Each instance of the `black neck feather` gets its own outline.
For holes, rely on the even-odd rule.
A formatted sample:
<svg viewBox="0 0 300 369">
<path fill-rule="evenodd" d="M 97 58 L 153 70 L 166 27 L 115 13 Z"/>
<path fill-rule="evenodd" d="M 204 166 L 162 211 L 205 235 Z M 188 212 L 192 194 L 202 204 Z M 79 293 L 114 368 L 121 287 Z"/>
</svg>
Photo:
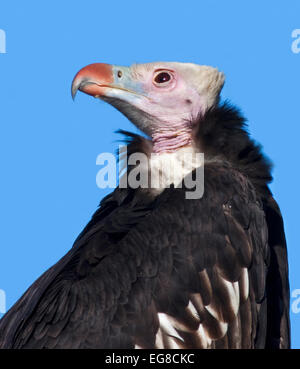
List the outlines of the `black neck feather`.
<svg viewBox="0 0 300 369">
<path fill-rule="evenodd" d="M 204 152 L 205 160 L 224 160 L 247 176 L 256 188 L 261 191 L 266 192 L 268 183 L 272 181 L 271 170 L 272 166 L 269 160 L 264 156 L 260 145 L 250 138 L 247 129 L 246 121 L 238 109 L 225 102 L 208 110 L 199 120 L 194 126 L 193 137 L 196 146 L 200 152 Z M 128 155 L 135 152 L 142 152 L 149 156 L 152 150 L 152 144 L 151 140 L 136 134 L 121 130 L 117 131 L 125 136 L 125 141 L 128 146 Z"/>
<path fill-rule="evenodd" d="M 271 162 L 263 155 L 261 146 L 248 136 L 246 121 L 238 109 L 225 102 L 219 106 L 209 109 L 200 120 L 199 124 L 195 125 L 194 136 L 194 140 L 196 144 L 205 154 L 206 159 L 211 159 L 218 158 L 228 162 L 239 170 L 250 179 L 254 186 L 262 190 L 266 188 L 267 184 L 272 181 L 271 169 L 272 167 Z"/>
</svg>

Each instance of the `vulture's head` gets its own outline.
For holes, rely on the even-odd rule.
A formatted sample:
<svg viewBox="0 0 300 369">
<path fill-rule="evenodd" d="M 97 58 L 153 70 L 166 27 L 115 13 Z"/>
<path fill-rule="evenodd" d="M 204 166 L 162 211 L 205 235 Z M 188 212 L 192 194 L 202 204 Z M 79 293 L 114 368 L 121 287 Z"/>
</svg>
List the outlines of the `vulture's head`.
<svg viewBox="0 0 300 369">
<path fill-rule="evenodd" d="M 224 75 L 215 68 L 188 63 L 166 62 L 154 62 L 156 63 L 138 64 L 127 67 L 97 63 L 89 65 L 80 70 L 75 77 L 72 84 L 72 93 L 73 99 L 78 90 L 110 103 L 123 113 L 141 130 L 152 138 L 154 152 L 170 152 L 175 151 L 179 148 L 192 144 L 192 130 L 193 126 L 205 112 L 208 109 L 218 103 L 220 91 L 224 83 Z"/>
</svg>

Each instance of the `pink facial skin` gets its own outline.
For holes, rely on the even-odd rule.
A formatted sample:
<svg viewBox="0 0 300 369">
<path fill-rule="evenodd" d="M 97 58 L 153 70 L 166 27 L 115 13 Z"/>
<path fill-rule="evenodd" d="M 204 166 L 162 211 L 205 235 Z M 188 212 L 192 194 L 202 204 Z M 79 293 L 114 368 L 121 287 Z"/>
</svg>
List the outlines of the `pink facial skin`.
<svg viewBox="0 0 300 369">
<path fill-rule="evenodd" d="M 148 98 L 136 102 L 136 106 L 144 112 L 152 116 L 153 120 L 150 131 L 153 143 L 153 150 L 155 153 L 168 152 L 173 152 L 177 150 L 181 147 L 191 145 L 192 141 L 191 135 L 192 125 L 203 109 L 200 96 L 194 88 L 186 83 L 179 73 L 174 70 L 157 67 L 152 73 L 144 73 L 142 80 L 144 80 L 142 86 L 145 93 Z M 165 82 L 157 83 L 156 80 L 160 81 L 164 77 L 169 80 Z"/>
<path fill-rule="evenodd" d="M 104 100 L 113 105 L 132 121 L 136 126 L 150 136 L 153 141 L 153 149 L 154 153 L 173 152 L 182 147 L 192 145 L 192 126 L 204 112 L 217 96 L 223 82 L 222 76 L 215 68 L 197 66 L 192 64 L 159 62 L 135 65 L 130 67 L 114 66 L 99 63 L 90 65 L 79 71 L 72 83 L 72 94 L 74 98 L 76 93 L 79 90 Z"/>
</svg>

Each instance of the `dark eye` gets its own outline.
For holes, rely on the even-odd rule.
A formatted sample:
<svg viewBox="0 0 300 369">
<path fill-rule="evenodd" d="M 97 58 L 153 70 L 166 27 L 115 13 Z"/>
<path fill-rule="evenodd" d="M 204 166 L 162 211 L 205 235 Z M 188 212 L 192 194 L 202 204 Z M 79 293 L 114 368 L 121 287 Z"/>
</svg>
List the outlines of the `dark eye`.
<svg viewBox="0 0 300 369">
<path fill-rule="evenodd" d="M 162 72 L 158 73 L 154 79 L 155 83 L 160 84 L 165 83 L 171 80 L 171 75 L 169 73 L 165 72 Z"/>
<path fill-rule="evenodd" d="M 122 72 L 120 69 L 117 74 L 117 75 L 120 79 L 122 76 Z"/>
</svg>

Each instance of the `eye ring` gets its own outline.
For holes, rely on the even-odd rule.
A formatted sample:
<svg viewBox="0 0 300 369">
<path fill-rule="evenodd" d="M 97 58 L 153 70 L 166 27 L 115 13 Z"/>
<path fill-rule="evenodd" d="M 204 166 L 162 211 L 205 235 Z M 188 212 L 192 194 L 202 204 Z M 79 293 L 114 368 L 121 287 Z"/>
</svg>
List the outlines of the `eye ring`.
<svg viewBox="0 0 300 369">
<path fill-rule="evenodd" d="M 174 78 L 172 73 L 170 71 L 166 70 L 160 70 L 156 72 L 153 78 L 153 83 L 158 87 L 164 87 L 170 83 L 172 82 L 173 78 Z"/>
</svg>

